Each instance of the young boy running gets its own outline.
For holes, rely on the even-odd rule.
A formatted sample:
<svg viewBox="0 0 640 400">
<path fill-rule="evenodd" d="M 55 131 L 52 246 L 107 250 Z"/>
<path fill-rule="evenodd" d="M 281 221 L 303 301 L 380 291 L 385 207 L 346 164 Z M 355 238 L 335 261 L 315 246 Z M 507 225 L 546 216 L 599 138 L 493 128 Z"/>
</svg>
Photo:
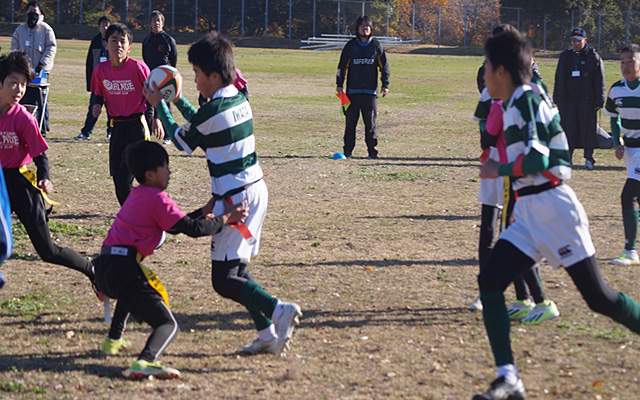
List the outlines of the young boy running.
<svg viewBox="0 0 640 400">
<path fill-rule="evenodd" d="M 140 185 L 134 188 L 120 210 L 103 244 L 100 256 L 95 259 L 97 283 L 108 297 L 118 299 L 108 337 L 103 341 L 102 350 L 108 355 L 112 355 L 131 344 L 123 336 L 128 317 L 132 313 L 135 318 L 151 325 L 153 330 L 137 360 L 130 366 L 129 377 L 136 378 L 152 375 L 164 379 L 179 378 L 180 371 L 157 363 L 156 359 L 178 333 L 178 325 L 169 308 L 168 295 L 156 275 L 142 264 L 142 260 L 155 250 L 165 231 L 175 234 L 184 233 L 192 237 L 210 235 L 220 230 L 224 224 L 242 221 L 248 212 L 243 203 L 237 206 L 227 205 L 220 216 L 214 218 L 210 214 L 213 204 L 213 198 L 203 207 L 186 216 L 165 192 L 169 182 L 171 172 L 168 165 L 168 153 L 159 143 L 142 141 L 129 146 L 125 157 L 128 167 Z"/>
<path fill-rule="evenodd" d="M 192 45 L 188 52 L 188 58 L 193 67 L 197 89 L 209 101 L 197 110 L 178 92 L 173 101 L 182 114 L 189 122 L 181 127 L 176 124 L 156 87 L 150 90 L 145 87 L 145 96 L 158 113 L 168 134 L 177 148 L 191 154 L 198 146 L 204 150 L 211 178 L 212 192 L 216 200 L 213 212 L 218 214 L 223 208 L 223 203 L 237 204 L 247 200 L 251 212 L 245 224 L 226 226 L 212 237 L 211 249 L 212 267 L 212 283 L 216 292 L 245 306 L 253 319 L 259 336 L 251 345 L 243 347 L 243 352 L 254 354 L 268 352 L 279 356 L 283 354 L 302 313 L 298 304 L 281 302 L 264 291 L 253 279 L 248 270 L 249 260 L 258 253 L 261 230 L 267 207 L 268 193 L 255 150 L 251 108 L 246 98 L 233 84 L 236 78 L 234 55 L 231 41 L 212 31 Z"/>
<path fill-rule="evenodd" d="M 34 76 L 25 53 L 20 51 L 13 51 L 0 56 L 0 158 L 6 183 L 11 208 L 23 225 L 36 251 L 43 261 L 68 267 L 84 274 L 92 283 L 94 279 L 93 266 L 90 262 L 72 249 L 60 247 L 53 242 L 49 231 L 47 213 L 43 199 L 44 195 L 52 193 L 54 187 L 49 179 L 49 164 L 45 152 L 49 147 L 42 136 L 35 118 L 18 103 L 25 93 L 27 83 L 33 80 Z M 36 174 L 26 168 L 33 160 L 37 169 Z M 100 299 L 101 294 L 97 293 Z"/>
<path fill-rule="evenodd" d="M 608 316 L 640 334 L 640 308 L 635 300 L 610 288 L 603 279 L 598 268 L 585 211 L 571 188 L 562 182 L 571 176 L 569 149 L 566 137 L 560 125 L 557 111 L 548 100 L 534 92 L 529 84 L 531 76 L 531 44 L 520 32 L 505 32 L 488 38 L 484 47 L 486 59 L 485 81 L 491 97 L 501 99 L 506 104 L 503 117 L 508 160 L 508 164 L 489 160 L 480 167 L 480 178 L 511 177 L 517 198 L 513 212 L 515 222 L 501 234 L 478 278 L 485 326 L 496 364 L 498 377 L 487 392 L 475 395 L 473 400 L 524 399 L 526 395 L 524 386 L 515 366 L 509 338 L 510 324 L 503 293 L 511 281 L 533 267 L 535 263 L 544 257 L 555 268 L 564 267 L 590 308 L 594 311 Z"/>
<path fill-rule="evenodd" d="M 95 103 L 93 107 L 93 117 L 98 118 L 101 112 L 102 105 L 105 104 L 112 119 L 113 125 L 109 147 L 109 169 L 115 186 L 116 196 L 121 206 L 123 204 L 132 188 L 133 176 L 128 170 L 124 157 L 124 150 L 130 144 L 143 140 L 149 140 L 149 130 L 143 115 L 146 109 L 146 102 L 141 90 L 150 72 L 148 67 L 142 62 L 128 57 L 133 37 L 131 32 L 127 26 L 120 23 L 109 25 L 105 35 L 109 57 L 109 62 L 100 63 L 94 70 L 92 75 L 91 88 L 92 92 L 95 96 Z"/>
<path fill-rule="evenodd" d="M 640 260 L 635 249 L 638 227 L 639 212 L 636 204 L 640 195 L 640 130 L 637 125 L 640 120 L 638 104 L 640 97 L 640 45 L 632 44 L 622 50 L 620 57 L 623 79 L 613 84 L 609 91 L 604 110 L 605 114 L 611 117 L 611 126 L 615 147 L 615 155 L 619 160 L 624 156 L 627 172 L 627 178 L 621 194 L 622 212 L 625 240 L 625 246 L 622 255 L 610 261 L 611 264 L 620 265 L 640 265 Z M 620 143 L 620 135 L 622 131 L 624 143 Z"/>
</svg>

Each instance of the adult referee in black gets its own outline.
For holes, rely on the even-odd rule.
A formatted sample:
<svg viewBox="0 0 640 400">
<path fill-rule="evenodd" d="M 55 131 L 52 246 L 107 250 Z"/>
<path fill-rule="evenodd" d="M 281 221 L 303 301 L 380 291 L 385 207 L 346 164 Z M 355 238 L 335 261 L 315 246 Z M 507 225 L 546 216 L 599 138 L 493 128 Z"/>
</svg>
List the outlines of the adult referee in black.
<svg viewBox="0 0 640 400">
<path fill-rule="evenodd" d="M 356 37 L 348 42 L 343 49 L 338 66 L 336 80 L 338 93 L 342 93 L 345 76 L 347 80 L 346 94 L 352 102 L 346 111 L 346 124 L 344 136 L 344 154 L 347 158 L 351 157 L 355 144 L 355 132 L 360 113 L 362 113 L 365 127 L 365 141 L 367 146 L 369 159 L 378 159 L 376 127 L 377 103 L 377 88 L 378 68 L 381 73 L 381 92 L 383 97 L 387 95 L 389 83 L 389 66 L 385 51 L 382 46 L 376 39 L 372 39 L 372 22 L 369 16 L 361 16 L 356 20 L 355 29 Z"/>
</svg>

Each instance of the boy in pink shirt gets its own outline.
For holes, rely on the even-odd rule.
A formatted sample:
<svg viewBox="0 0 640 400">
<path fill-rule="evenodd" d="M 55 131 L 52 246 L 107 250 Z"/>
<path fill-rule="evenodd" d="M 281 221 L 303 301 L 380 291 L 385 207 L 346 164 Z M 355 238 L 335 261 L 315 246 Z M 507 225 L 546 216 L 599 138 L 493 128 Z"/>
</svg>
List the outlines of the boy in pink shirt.
<svg viewBox="0 0 640 400">
<path fill-rule="evenodd" d="M 49 177 L 49 165 L 45 152 L 49 147 L 42 136 L 35 118 L 18 103 L 25 94 L 27 82 L 33 80 L 34 76 L 25 53 L 21 51 L 13 51 L 0 56 L 0 160 L 5 178 L 11 208 L 23 225 L 39 256 L 46 262 L 65 266 L 83 273 L 93 282 L 94 276 L 92 263 L 72 249 L 60 247 L 52 241 L 48 225 L 47 211 L 44 204 L 43 195 L 50 194 L 54 189 Z M 25 167 L 33 161 L 38 169 L 35 175 Z"/>
<path fill-rule="evenodd" d="M 109 26 L 105 35 L 110 59 L 99 64 L 93 71 L 91 85 L 92 92 L 95 96 L 95 103 L 92 111 L 95 118 L 99 117 L 103 103 L 105 104 L 112 119 L 113 127 L 109 147 L 109 169 L 115 186 L 116 196 L 121 206 L 124 202 L 132 188 L 133 177 L 129 172 L 124 157 L 124 150 L 130 144 L 143 140 L 149 140 L 149 130 L 144 115 L 146 108 L 146 100 L 142 93 L 143 86 L 150 72 L 145 63 L 128 57 L 131 48 L 132 34 L 128 27 L 123 24 L 117 23 Z"/>
<path fill-rule="evenodd" d="M 122 338 L 128 317 L 132 313 L 137 320 L 147 322 L 154 329 L 138 358 L 129 368 L 129 376 L 133 378 L 152 376 L 162 379 L 179 378 L 180 371 L 157 363 L 156 359 L 178 333 L 178 325 L 170 310 L 167 292 L 156 275 L 142 264 L 143 259 L 152 253 L 162 241 L 164 232 L 186 234 L 191 237 L 208 236 L 220 231 L 223 225 L 245 220 L 249 212 L 245 202 L 235 206 L 226 204 L 223 215 L 215 217 L 210 214 L 215 200 L 211 199 L 204 207 L 186 215 L 164 190 L 167 188 L 171 172 L 168 166 L 168 153 L 158 142 L 141 141 L 127 147 L 125 156 L 128 167 L 140 185 L 134 188 L 120 210 L 103 244 L 100 255 L 94 260 L 97 285 L 107 296 L 118 300 L 109 333 L 102 345 L 103 352 L 108 355 L 114 355 L 122 348 L 130 347 L 130 342 Z"/>
</svg>

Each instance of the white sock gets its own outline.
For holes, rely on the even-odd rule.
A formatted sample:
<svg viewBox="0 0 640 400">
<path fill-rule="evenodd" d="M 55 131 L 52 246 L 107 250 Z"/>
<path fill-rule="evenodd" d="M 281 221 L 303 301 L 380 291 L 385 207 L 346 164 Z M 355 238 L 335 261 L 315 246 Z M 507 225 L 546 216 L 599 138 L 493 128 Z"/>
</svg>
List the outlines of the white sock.
<svg viewBox="0 0 640 400">
<path fill-rule="evenodd" d="M 516 366 L 512 364 L 502 365 L 497 367 L 497 371 L 498 377 L 505 377 L 505 381 L 511 385 L 515 385 L 519 378 Z"/>
<path fill-rule="evenodd" d="M 279 300 L 278 300 L 271 317 L 272 320 L 277 320 L 283 313 L 283 302 L 282 302 Z"/>
<path fill-rule="evenodd" d="M 258 331 L 258 336 L 260 340 L 269 342 L 277 337 L 274 324 L 270 324 L 267 328 Z"/>
</svg>

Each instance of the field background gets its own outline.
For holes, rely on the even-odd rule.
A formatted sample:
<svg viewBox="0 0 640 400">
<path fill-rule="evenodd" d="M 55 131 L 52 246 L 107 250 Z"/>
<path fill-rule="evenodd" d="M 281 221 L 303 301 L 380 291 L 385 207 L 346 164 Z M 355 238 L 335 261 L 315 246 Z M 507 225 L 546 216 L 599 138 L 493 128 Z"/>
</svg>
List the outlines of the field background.
<svg viewBox="0 0 640 400">
<path fill-rule="evenodd" d="M 333 96 L 338 52 L 236 48 L 237 63 L 249 82 L 258 152 L 270 193 L 260 255 L 251 261 L 251 271 L 258 282 L 273 296 L 301 304 L 304 315 L 287 358 L 241 356 L 237 349 L 255 339 L 252 324 L 243 308 L 212 291 L 207 239 L 172 236 L 147 262 L 163 279 L 182 332 L 159 359 L 184 373 L 181 380 L 136 382 L 126 379 L 126 370 L 141 349 L 149 333 L 148 326 L 131 323 L 125 337 L 133 341 L 133 349 L 106 359 L 99 350 L 109 326 L 102 321 L 102 309 L 81 274 L 39 260 L 23 230 L 15 231 L 15 255 L 2 266 L 9 285 L 0 292 L 0 398 L 53 399 L 196 399 L 469 399 L 474 392 L 486 390 L 495 373 L 481 314 L 466 310 L 477 294 L 478 176 L 479 143 L 476 124 L 470 119 L 478 98 L 475 79 L 481 56 L 448 56 L 397 51 L 389 54 L 392 76 L 389 96 L 379 99 L 379 160 L 367 160 L 361 124 L 353 160 L 333 161 L 329 156 L 342 149 L 343 118 L 338 114 L 338 100 Z M 512 326 L 515 359 L 531 399 L 639 399 L 639 337 L 587 308 L 565 271 L 543 266 L 544 290 L 557 304 L 562 316 L 539 327 Z M 85 92 L 84 65 L 88 41 L 61 40 L 51 78 L 49 156 L 57 206 L 49 220 L 55 241 L 94 258 L 119 207 L 107 169 L 108 147 L 102 117 L 90 141 L 75 141 L 87 110 L 89 94 Z M 581 151 L 576 151 L 572 186 L 586 208 L 603 276 L 614 287 L 638 299 L 637 268 L 611 267 L 605 262 L 619 254 L 624 247 L 619 198 L 626 174 L 611 150 L 596 150 L 596 170 L 584 171 Z M 168 193 L 188 212 L 206 203 L 210 187 L 202 152 L 189 157 L 169 146 L 172 174 Z M 186 59 L 187 46 L 179 46 L 179 68 L 184 75 L 186 97 L 195 104 L 197 99 L 192 71 Z M 546 82 L 551 89 L 557 59 L 537 59 Z M 620 77 L 618 62 L 606 61 L 607 86 Z M 135 43 L 131 56 L 140 58 L 140 43 Z M 0 37 L 1 48 L 8 50 L 10 38 Z M 601 115 L 601 124 L 608 129 L 608 119 Z"/>
</svg>

